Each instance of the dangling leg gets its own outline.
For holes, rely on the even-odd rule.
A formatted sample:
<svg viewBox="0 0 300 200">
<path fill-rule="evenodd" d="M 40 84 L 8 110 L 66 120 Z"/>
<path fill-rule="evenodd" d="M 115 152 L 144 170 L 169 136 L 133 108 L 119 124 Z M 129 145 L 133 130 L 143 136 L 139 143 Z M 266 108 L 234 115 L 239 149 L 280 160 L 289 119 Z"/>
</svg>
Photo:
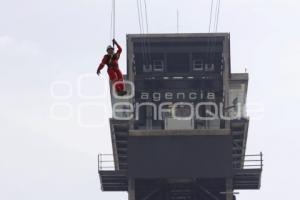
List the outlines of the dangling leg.
<svg viewBox="0 0 300 200">
<path fill-rule="evenodd" d="M 107 72 L 108 72 L 109 77 L 113 85 L 118 79 L 116 78 L 118 78 L 116 73 L 115 72 L 112 68 L 109 68 Z M 117 86 L 117 84 L 115 84 L 115 88 L 116 92 L 119 92 L 120 90 Z"/>
<path fill-rule="evenodd" d="M 120 68 L 114 68 L 114 70 L 116 74 L 118 83 L 117 82 L 116 87 L 120 90 L 120 94 L 123 95 L 124 95 L 128 92 L 125 91 L 124 79 L 122 73 L 119 69 Z"/>
</svg>

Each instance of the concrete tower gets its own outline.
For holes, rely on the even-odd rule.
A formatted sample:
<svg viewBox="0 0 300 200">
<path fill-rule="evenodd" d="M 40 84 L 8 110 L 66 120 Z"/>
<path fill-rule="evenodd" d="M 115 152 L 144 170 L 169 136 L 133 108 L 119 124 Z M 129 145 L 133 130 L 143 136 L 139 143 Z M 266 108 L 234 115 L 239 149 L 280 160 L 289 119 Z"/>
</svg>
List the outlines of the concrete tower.
<svg viewBox="0 0 300 200">
<path fill-rule="evenodd" d="M 208 34 L 167 34 L 127 35 L 127 84 L 128 96 L 117 97 L 111 88 L 113 110 L 114 116 L 110 120 L 113 155 L 99 154 L 99 174 L 103 191 L 128 191 L 129 200 L 231 200 L 236 199 L 235 190 L 260 189 L 262 166 L 262 154 L 252 155 L 245 155 L 247 140 L 249 120 L 245 110 L 248 82 L 248 73 L 232 73 L 230 63 L 230 35 L 226 33 L 210 33 Z"/>
</svg>

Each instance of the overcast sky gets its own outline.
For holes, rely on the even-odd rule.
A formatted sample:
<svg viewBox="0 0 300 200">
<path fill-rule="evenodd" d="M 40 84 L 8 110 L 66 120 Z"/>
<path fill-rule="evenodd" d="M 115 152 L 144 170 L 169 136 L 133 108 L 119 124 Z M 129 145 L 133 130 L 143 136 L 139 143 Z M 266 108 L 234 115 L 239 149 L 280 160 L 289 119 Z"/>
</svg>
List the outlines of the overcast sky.
<svg viewBox="0 0 300 200">
<path fill-rule="evenodd" d="M 103 199 L 126 200 L 126 193 L 101 193 L 97 169 L 97 153 L 111 153 L 110 135 L 107 119 L 111 116 L 107 85 L 107 74 L 103 72 L 100 79 L 95 76 L 96 69 L 109 41 L 110 14 L 111 0 L 54 0 L 50 1 L 32 0 L 23 1 L 13 0 L 8 1 L 0 0 L 0 89 L 1 93 L 0 104 L 0 200 L 63 200 L 67 199 L 78 200 L 98 200 Z M 300 95 L 298 86 L 300 85 L 299 71 L 300 39 L 300 0 L 229 0 L 221 2 L 219 32 L 231 32 L 231 56 L 233 72 L 245 72 L 245 67 L 250 74 L 248 101 L 249 105 L 259 103 L 264 106 L 264 118 L 255 120 L 253 113 L 249 112 L 251 120 L 249 130 L 248 153 L 264 152 L 265 160 L 261 191 L 240 191 L 239 200 L 268 199 L 276 200 L 293 199 L 298 196 L 300 159 L 299 130 Z M 208 28 L 210 0 L 164 0 L 148 0 L 149 26 L 151 33 L 163 33 L 176 32 L 176 9 L 180 11 L 180 32 L 207 32 Z M 117 0 L 117 39 L 125 46 L 126 33 L 139 33 L 136 0 Z M 126 53 L 121 59 L 121 68 L 125 73 Z M 97 94 L 100 98 L 88 98 Z"/>
</svg>

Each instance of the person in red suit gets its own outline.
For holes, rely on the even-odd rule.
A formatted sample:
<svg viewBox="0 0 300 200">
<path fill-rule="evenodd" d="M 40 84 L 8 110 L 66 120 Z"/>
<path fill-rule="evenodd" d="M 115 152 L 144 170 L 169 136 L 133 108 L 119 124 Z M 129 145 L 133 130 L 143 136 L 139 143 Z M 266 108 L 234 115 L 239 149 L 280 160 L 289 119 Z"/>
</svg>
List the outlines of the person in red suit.
<svg viewBox="0 0 300 200">
<path fill-rule="evenodd" d="M 119 82 L 115 84 L 115 91 L 116 89 L 118 95 L 121 96 L 123 96 L 127 94 L 127 93 L 125 90 L 124 80 L 121 70 L 120 72 L 118 61 L 122 52 L 122 49 L 115 39 L 113 39 L 113 45 L 116 45 L 117 47 L 118 48 L 116 54 L 114 51 L 114 47 L 110 45 L 107 48 L 107 54 L 105 55 L 104 56 L 97 70 L 97 74 L 100 75 L 101 70 L 103 69 L 106 64 L 108 66 L 108 70 L 107 70 L 109 77 L 112 82 L 112 83 Z"/>
</svg>

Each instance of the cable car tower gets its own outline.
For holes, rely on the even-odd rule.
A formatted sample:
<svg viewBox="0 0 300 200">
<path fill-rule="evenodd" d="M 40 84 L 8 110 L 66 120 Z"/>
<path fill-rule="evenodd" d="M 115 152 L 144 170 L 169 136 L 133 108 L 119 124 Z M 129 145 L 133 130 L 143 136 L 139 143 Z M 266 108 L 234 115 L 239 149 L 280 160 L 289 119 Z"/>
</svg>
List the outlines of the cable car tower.
<svg viewBox="0 0 300 200">
<path fill-rule="evenodd" d="M 100 180 L 103 191 L 128 191 L 129 200 L 231 200 L 236 199 L 236 191 L 241 190 L 260 189 L 262 169 L 262 153 L 255 155 L 246 155 L 246 150 L 249 122 L 245 108 L 248 84 L 248 73 L 232 73 L 230 61 L 230 33 L 198 33 L 196 34 L 135 34 L 127 35 L 127 84 L 128 96 L 117 97 L 111 89 L 114 116 L 110 120 L 113 155 L 100 154 L 98 159 Z"/>
</svg>

